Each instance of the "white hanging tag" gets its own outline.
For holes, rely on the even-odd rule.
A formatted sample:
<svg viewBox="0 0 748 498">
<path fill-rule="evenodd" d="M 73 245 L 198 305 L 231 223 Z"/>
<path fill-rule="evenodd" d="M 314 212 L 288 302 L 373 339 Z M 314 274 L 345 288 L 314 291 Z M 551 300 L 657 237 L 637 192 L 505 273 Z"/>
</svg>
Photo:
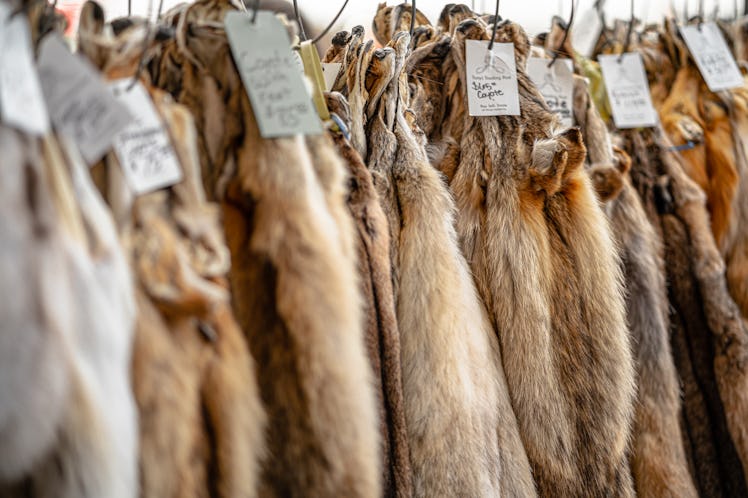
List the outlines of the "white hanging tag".
<svg viewBox="0 0 748 498">
<path fill-rule="evenodd" d="M 0 63 L 0 121 L 32 135 L 46 135 L 50 129 L 49 117 L 34 63 L 28 22 L 25 15 L 17 15 L 10 20 L 11 10 L 9 4 L 0 1 Z"/>
<path fill-rule="evenodd" d="M 342 65 L 341 63 L 321 63 L 325 84 L 326 91 L 330 92 L 336 80 L 336 79 Z"/>
<path fill-rule="evenodd" d="M 655 126 L 659 120 L 652 103 L 648 82 L 641 57 L 639 53 L 630 52 L 623 55 L 601 55 L 598 60 L 601 66 L 603 76 L 616 127 L 622 129 Z"/>
<path fill-rule="evenodd" d="M 570 33 L 572 45 L 574 50 L 585 57 L 589 57 L 593 51 L 602 31 L 602 24 L 598 12 L 593 8 L 585 11 L 579 21 L 574 23 L 574 28 Z"/>
<path fill-rule="evenodd" d="M 115 135 L 123 129 L 130 121 L 131 117 L 125 106 L 118 102 L 107 88 L 96 69 L 83 59 L 70 53 L 63 41 L 56 35 L 49 35 L 42 41 L 37 65 L 43 92 L 53 123 L 58 131 L 71 137 L 77 145 L 87 163 L 92 165 L 102 158 L 111 147 Z"/>
<path fill-rule="evenodd" d="M 168 134 L 146 89 L 138 82 L 128 90 L 132 82 L 131 78 L 112 81 L 109 86 L 118 101 L 125 105 L 134 119 L 125 129 L 116 135 L 114 142 L 114 148 L 128 184 L 136 195 L 141 195 L 152 191 L 171 186 L 181 181 L 183 177 L 178 158 L 174 151 Z"/>
<path fill-rule="evenodd" d="M 251 102 L 261 135 L 266 138 L 289 136 L 297 134 L 321 134 L 322 130 L 320 121 L 291 50 L 286 30 L 278 19 L 270 12 L 261 11 L 257 13 L 256 23 L 252 23 L 250 15 L 244 12 L 233 11 L 227 13 L 224 21 L 227 37 L 231 47 L 232 54 Z"/>
<path fill-rule="evenodd" d="M 518 86 L 516 70 L 514 47 L 513 43 L 494 43 L 491 51 L 488 50 L 489 41 L 473 40 L 466 40 L 466 62 L 468 103 L 470 116 L 520 115 Z"/>
<path fill-rule="evenodd" d="M 682 26 L 680 31 L 709 89 L 714 92 L 743 86 L 744 80 L 735 60 L 718 26 L 712 22 L 706 22 L 700 26 Z"/>
<path fill-rule="evenodd" d="M 567 127 L 573 126 L 573 65 L 570 59 L 558 59 L 549 67 L 551 60 L 546 58 L 538 58 L 532 57 L 528 59 L 527 73 L 542 95 L 551 111 L 559 116 L 562 125 Z"/>
</svg>

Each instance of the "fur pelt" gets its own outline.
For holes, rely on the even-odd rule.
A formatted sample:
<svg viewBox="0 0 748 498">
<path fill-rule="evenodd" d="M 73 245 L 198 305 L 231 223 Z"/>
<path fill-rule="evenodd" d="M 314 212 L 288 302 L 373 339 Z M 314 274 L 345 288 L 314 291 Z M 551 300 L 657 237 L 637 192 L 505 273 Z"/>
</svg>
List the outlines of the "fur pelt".
<svg viewBox="0 0 748 498">
<path fill-rule="evenodd" d="M 412 474 L 404 412 L 402 378 L 400 359 L 400 337 L 396 317 L 394 297 L 392 290 L 389 233 L 388 225 L 373 183 L 372 177 L 359 155 L 342 133 L 333 133 L 333 138 L 338 151 L 345 162 L 350 176 L 347 204 L 355 223 L 357 261 L 361 291 L 364 301 L 365 328 L 364 334 L 369 360 L 374 373 L 374 384 L 377 395 L 381 437 L 382 475 L 383 497 L 412 497 Z M 348 106 L 343 97 L 337 94 L 328 94 L 328 107 L 346 122 L 349 117 Z"/>
<path fill-rule="evenodd" d="M 3 151 L 0 187 L 0 229 L 3 234 L 0 244 L 0 272 L 3 276 L 1 293 L 6 298 L 0 301 L 0 313 L 3 317 L 0 333 L 0 483 L 20 479 L 29 472 L 34 464 L 51 450 L 69 398 L 71 380 L 65 344 L 73 334 L 73 295 L 64 256 L 56 209 L 49 192 L 49 179 L 42 162 L 41 149 L 38 141 L 0 125 L 0 147 Z"/>
<path fill-rule="evenodd" d="M 704 192 L 685 174 L 684 166 L 670 149 L 671 145 L 663 133 L 656 130 L 632 131 L 624 134 L 626 145 L 635 159 L 632 171 L 635 185 L 648 209 L 649 216 L 660 228 L 666 248 L 665 260 L 669 285 L 668 290 L 673 311 L 671 315 L 673 354 L 684 388 L 684 422 L 694 471 L 693 476 L 701 496 L 744 496 L 748 493 L 734 438 L 735 416 L 741 407 L 739 391 L 743 376 L 739 360 L 743 347 L 744 325 L 737 315 L 736 307 L 726 290 L 724 264 L 719 256 L 709 225 Z"/>
<path fill-rule="evenodd" d="M 391 6 L 387 6 L 387 1 L 378 4 L 376 12 L 372 22 L 372 31 L 377 41 L 382 45 L 387 45 L 397 32 L 409 31 L 411 22 L 412 12 L 412 5 L 405 3 Z M 421 11 L 416 8 L 416 13 L 415 26 L 429 26 L 430 22 Z"/>
<path fill-rule="evenodd" d="M 625 152 L 612 146 L 610 137 L 589 95 L 585 80 L 575 77 L 574 98 L 574 110 L 575 120 L 582 130 L 588 149 L 589 166 L 587 171 L 607 214 L 622 260 L 626 290 L 627 322 L 629 326 L 637 371 L 637 401 L 632 436 L 632 449 L 629 460 L 638 497 L 694 497 L 698 496 L 689 471 L 680 424 L 681 409 L 679 383 L 669 343 L 669 325 L 662 243 L 649 220 L 629 177 L 631 160 Z"/>
<path fill-rule="evenodd" d="M 609 228 L 584 170 L 585 148 L 578 128 L 555 135 L 556 122 L 524 71 L 529 45 L 526 35 L 515 23 L 501 22 L 497 32 L 497 41 L 515 43 L 522 117 L 474 118 L 465 115 L 459 160 L 450 184 L 459 207 L 457 225 L 463 248 L 500 339 L 502 359 L 521 434 L 541 496 L 634 496 L 627 456 L 634 397 L 634 372 L 625 319 L 625 307 L 619 262 Z M 479 22 L 467 19 L 457 28 L 451 52 L 461 79 L 461 98 L 465 100 L 464 39 L 487 39 L 486 28 Z M 591 257 L 597 264 L 585 264 Z"/>
<path fill-rule="evenodd" d="M 31 454 L 21 451 L 19 464 L 32 464 L 28 468 L 10 469 L 24 476 L 23 482 L 5 489 L 5 483 L 0 483 L 2 496 L 81 498 L 108 496 L 116 498 L 134 498 L 137 493 L 137 420 L 129 373 L 135 311 L 131 276 L 112 219 L 90 180 L 88 169 L 73 143 L 49 136 L 44 139 L 43 157 L 37 156 L 32 162 L 9 164 L 7 168 L 40 167 L 23 189 L 30 195 L 28 209 L 43 207 L 36 199 L 40 195 L 50 197 L 55 210 L 55 223 L 61 230 L 49 229 L 49 237 L 60 236 L 59 259 L 50 253 L 49 258 L 61 267 L 45 269 L 67 277 L 69 294 L 51 295 L 46 293 L 67 289 L 53 286 L 43 289 L 38 297 L 42 321 L 62 318 L 51 330 L 50 345 L 58 340 L 63 359 L 63 365 L 53 361 L 50 365 L 67 385 L 61 417 L 57 417 L 54 392 L 61 385 L 54 380 L 51 385 L 51 424 L 55 424 L 52 445 L 27 460 Z M 35 445 L 47 434 L 45 426 L 35 423 L 35 417 L 46 414 L 45 408 L 37 407 L 41 412 L 28 414 L 24 419 L 31 427 L 44 431 L 30 438 L 30 443 Z M 68 307 L 65 314 L 49 305 L 48 299 L 62 300 L 59 305 Z M 16 429 L 21 437 L 28 436 L 28 428 L 17 424 L 8 428 Z M 34 230 L 45 230 L 41 218 Z M 11 370 L 10 381 L 18 373 Z M 18 364 L 10 361 L 7 369 Z"/>
<path fill-rule="evenodd" d="M 445 496 L 467 497 L 482 496 L 535 496 L 534 484 L 509 399 L 500 359 L 498 342 L 473 283 L 466 261 L 460 252 L 454 227 L 454 204 L 443 181 L 430 165 L 412 115 L 403 115 L 403 105 L 390 105 L 399 98 L 396 86 L 390 85 L 380 104 L 380 109 L 396 109 L 394 126 L 397 149 L 394 163 L 380 172 L 394 187 L 401 223 L 390 226 L 391 235 L 398 243 L 398 276 L 397 309 L 401 338 L 405 411 L 414 479 L 414 497 Z"/>
</svg>

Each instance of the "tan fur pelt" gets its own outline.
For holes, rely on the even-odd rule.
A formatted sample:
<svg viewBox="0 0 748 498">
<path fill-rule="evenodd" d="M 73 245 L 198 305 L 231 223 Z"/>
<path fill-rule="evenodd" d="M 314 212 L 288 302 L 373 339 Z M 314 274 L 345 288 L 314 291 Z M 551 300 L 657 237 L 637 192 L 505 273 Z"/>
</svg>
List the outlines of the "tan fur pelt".
<svg viewBox="0 0 748 498">
<path fill-rule="evenodd" d="M 372 22 L 372 31 L 378 42 L 382 45 L 387 45 L 396 33 L 403 31 L 409 31 L 411 22 L 412 10 L 412 5 L 404 3 L 388 7 L 386 2 L 382 2 L 378 4 L 377 10 Z M 415 26 L 429 26 L 430 22 L 421 11 L 416 8 L 416 13 Z"/>
<path fill-rule="evenodd" d="M 342 133 L 333 133 L 333 139 L 350 175 L 347 203 L 355 224 L 358 272 L 360 276 L 361 294 L 364 300 L 365 329 L 364 334 L 368 355 L 374 374 L 374 383 L 377 394 L 381 441 L 383 497 L 412 497 L 412 476 L 403 402 L 403 392 L 400 359 L 400 339 L 395 310 L 394 296 L 392 291 L 389 231 L 371 176 L 361 158 Z M 328 107 L 346 121 L 348 116 L 347 104 L 340 94 L 328 95 Z"/>
<path fill-rule="evenodd" d="M 460 253 L 453 224 L 454 205 L 446 187 L 436 171 L 429 165 L 425 151 L 402 112 L 397 112 L 395 127 L 397 150 L 396 160 L 388 172 L 395 187 L 402 223 L 389 228 L 398 242 L 398 280 L 397 308 L 401 337 L 405 410 L 414 476 L 414 496 L 535 496 L 534 486 L 511 406 L 498 352 L 498 342 L 491 329 L 485 309 L 479 299 L 464 258 Z"/>
<path fill-rule="evenodd" d="M 510 22 L 500 23 L 496 41 L 515 43 L 522 117 L 474 118 L 466 116 L 456 171 L 450 183 L 458 205 L 457 225 L 463 248 L 500 339 L 502 357 L 515 413 L 541 496 L 634 496 L 627 456 L 634 397 L 634 369 L 628 340 L 622 282 L 617 253 L 606 221 L 584 170 L 585 148 L 577 128 L 555 136 L 556 123 L 524 71 L 529 43 L 522 29 Z M 464 78 L 464 39 L 487 39 L 486 27 L 469 19 L 457 27 L 452 52 L 460 78 Z M 595 266 L 584 263 L 593 257 Z"/>
<path fill-rule="evenodd" d="M 588 93 L 586 81 L 575 77 L 574 98 L 574 114 L 588 145 L 589 175 L 607 214 L 622 260 L 626 290 L 627 321 L 631 335 L 637 373 L 637 394 L 636 409 L 632 433 L 632 450 L 629 459 L 638 497 L 697 497 L 697 492 L 689 472 L 680 425 L 681 408 L 679 382 L 670 348 L 668 309 L 662 244 L 649 219 L 628 175 L 632 160 L 625 152 L 612 146 L 607 130 Z"/>
<path fill-rule="evenodd" d="M 745 329 L 734 302 L 727 292 L 723 263 L 720 258 L 709 225 L 704 193 L 685 173 L 684 166 L 670 149 L 671 144 L 664 134 L 656 130 L 628 132 L 624 135 L 627 146 L 635 159 L 632 171 L 637 189 L 648 208 L 649 217 L 660 225 L 667 250 L 665 258 L 668 277 L 673 327 L 673 352 L 684 389 L 684 420 L 689 446 L 687 450 L 693 463 L 693 478 L 702 496 L 742 496 L 748 493 L 740 463 L 739 421 L 742 404 L 741 384 L 744 378 L 740 358 L 745 348 Z"/>
<path fill-rule="evenodd" d="M 351 234 L 340 234 L 351 225 L 338 225 L 327 204 L 343 200 L 324 192 L 303 142 L 299 139 L 262 141 L 248 101 L 243 94 L 242 111 L 245 121 L 245 141 L 237 152 L 238 175 L 230 182 L 224 206 L 224 222 L 233 262 L 231 274 L 234 306 L 258 362 L 261 393 L 269 414 L 269 458 L 265 466 L 260 496 L 331 496 L 374 497 L 380 494 L 377 422 L 369 368 L 364 351 L 358 284 L 352 252 L 347 249 L 345 240 L 353 240 Z M 336 163 L 333 184 L 344 181 L 340 163 Z"/>
</svg>

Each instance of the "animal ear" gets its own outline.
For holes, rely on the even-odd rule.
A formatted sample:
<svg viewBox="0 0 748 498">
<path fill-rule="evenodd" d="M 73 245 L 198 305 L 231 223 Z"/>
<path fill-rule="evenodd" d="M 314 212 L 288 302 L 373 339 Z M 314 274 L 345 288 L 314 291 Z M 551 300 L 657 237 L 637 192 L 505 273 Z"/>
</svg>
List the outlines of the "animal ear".
<svg viewBox="0 0 748 498">
<path fill-rule="evenodd" d="M 378 12 L 386 8 L 387 6 L 386 0 L 385 2 L 378 3 L 377 12 Z"/>
<path fill-rule="evenodd" d="M 561 187 L 562 176 L 568 159 L 568 154 L 566 148 L 555 138 L 539 140 L 534 143 L 531 155 L 531 165 L 529 169 L 529 176 L 532 188 L 537 192 L 544 191 L 550 196 L 559 191 Z"/>
<path fill-rule="evenodd" d="M 565 174 L 567 175 L 583 167 L 587 152 L 582 134 L 578 127 L 572 127 L 563 132 L 559 137 L 559 141 L 563 144 L 568 154 L 568 160 L 565 170 Z"/>
</svg>

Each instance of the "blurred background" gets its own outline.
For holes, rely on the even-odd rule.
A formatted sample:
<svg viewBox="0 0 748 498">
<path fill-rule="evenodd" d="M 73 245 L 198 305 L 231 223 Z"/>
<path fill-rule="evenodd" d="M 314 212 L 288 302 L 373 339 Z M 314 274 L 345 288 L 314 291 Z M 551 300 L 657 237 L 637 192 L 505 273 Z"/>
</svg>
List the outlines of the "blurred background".
<svg viewBox="0 0 748 498">
<path fill-rule="evenodd" d="M 554 14 L 568 19 L 572 0 L 501 0 L 500 15 L 520 23 L 531 36 L 547 29 Z M 699 10 L 699 0 L 684 1 L 676 0 L 635 0 L 634 10 L 637 18 L 646 22 L 658 22 L 663 16 L 677 14 L 681 19 L 685 11 L 694 16 Z M 307 25 L 307 32 L 319 32 L 330 22 L 343 4 L 343 0 L 296 0 Z M 370 31 L 371 21 L 377 9 L 378 0 L 349 0 L 348 4 L 337 23 L 337 29 L 349 29 L 359 23 Z M 716 12 L 723 17 L 734 17 L 738 10 L 742 15 L 744 0 L 703 0 L 705 14 L 709 16 Z M 608 21 L 616 18 L 629 19 L 630 3 L 624 0 L 609 0 L 605 3 L 604 10 Z M 434 22 L 446 3 L 460 3 L 438 0 L 416 0 L 416 7 Z M 128 0 L 100 0 L 109 19 L 127 15 Z M 146 0 L 130 0 L 133 15 L 146 16 L 149 11 L 155 16 L 159 0 Z M 477 11 L 492 13 L 496 7 L 494 1 L 472 0 L 465 3 Z M 58 5 L 75 19 L 79 6 L 85 0 L 58 0 Z M 583 20 L 583 14 L 593 9 L 595 0 L 577 0 L 577 21 Z M 284 2 L 290 10 L 292 2 L 283 0 L 266 0 L 261 2 L 261 7 L 272 8 Z M 181 2 L 180 0 L 164 0 L 164 11 Z M 248 5 L 253 1 L 245 0 Z M 398 3 L 390 0 L 391 5 Z"/>
</svg>

